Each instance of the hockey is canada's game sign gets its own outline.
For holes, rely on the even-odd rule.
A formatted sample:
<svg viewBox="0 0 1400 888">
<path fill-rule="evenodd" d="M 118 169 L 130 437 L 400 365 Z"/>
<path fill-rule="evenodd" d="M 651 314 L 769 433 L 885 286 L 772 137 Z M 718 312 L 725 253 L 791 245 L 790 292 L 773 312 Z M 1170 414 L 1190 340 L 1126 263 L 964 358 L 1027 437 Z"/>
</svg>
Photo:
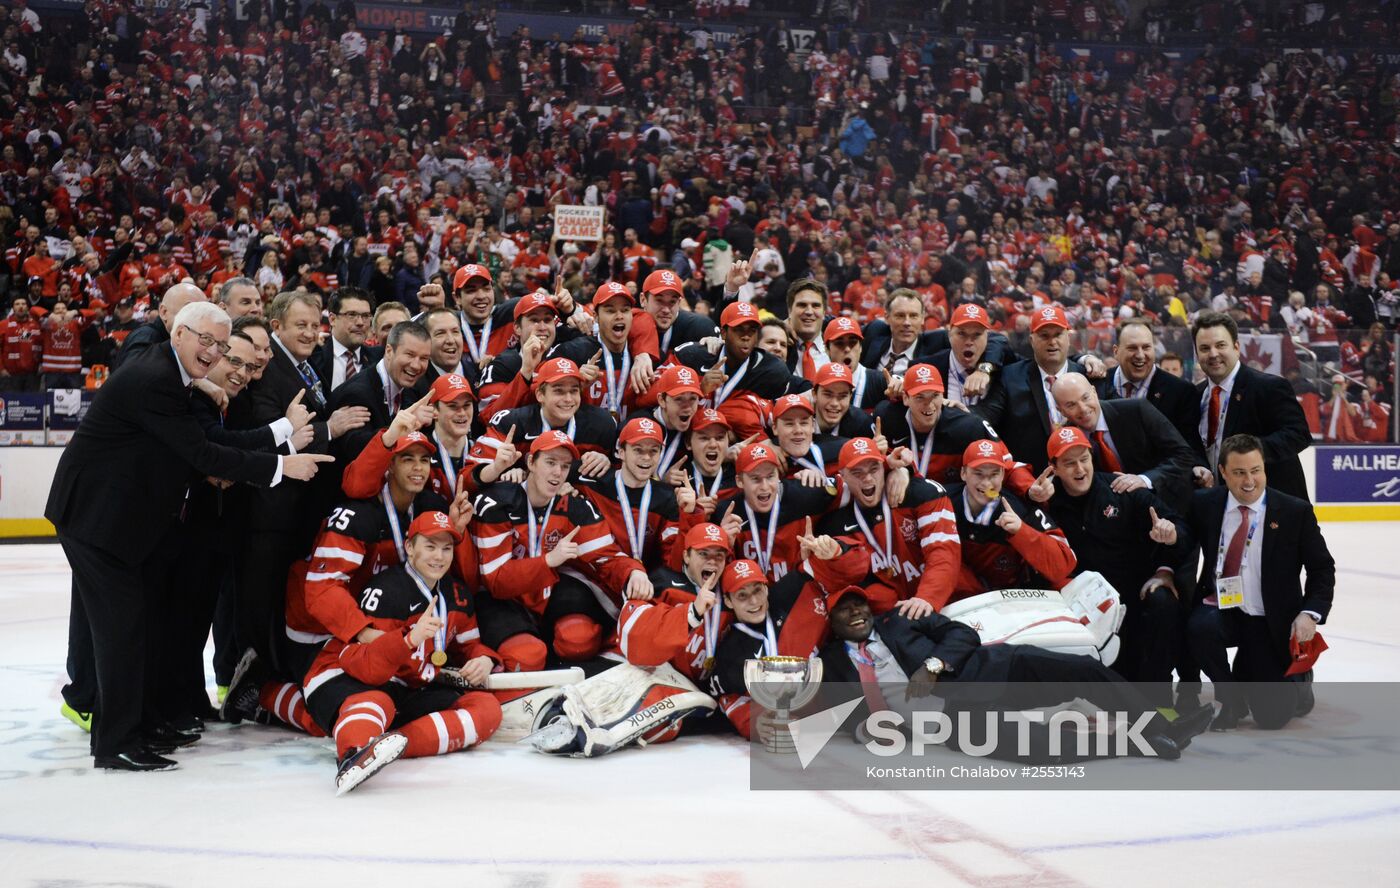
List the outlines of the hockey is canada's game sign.
<svg viewBox="0 0 1400 888">
<path fill-rule="evenodd" d="M 603 207 L 569 205 L 561 205 L 554 208 L 555 234 L 558 239 L 569 241 L 602 241 L 605 224 L 605 211 Z"/>
</svg>

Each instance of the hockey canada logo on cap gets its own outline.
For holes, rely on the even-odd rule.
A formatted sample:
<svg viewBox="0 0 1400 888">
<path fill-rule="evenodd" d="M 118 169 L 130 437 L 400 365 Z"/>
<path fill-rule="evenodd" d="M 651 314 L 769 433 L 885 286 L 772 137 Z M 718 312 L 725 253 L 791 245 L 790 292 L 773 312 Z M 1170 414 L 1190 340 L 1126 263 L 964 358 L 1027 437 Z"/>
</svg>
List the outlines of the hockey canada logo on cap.
<svg viewBox="0 0 1400 888">
<path fill-rule="evenodd" d="M 921 382 L 926 382 L 931 380 L 931 369 L 926 365 L 919 365 L 916 369 L 916 379 Z"/>
<path fill-rule="evenodd" d="M 844 317 L 837 320 L 837 327 L 839 332 L 844 333 L 851 332 L 854 327 L 854 322 L 849 319 Z"/>
<path fill-rule="evenodd" d="M 691 384 L 695 381 L 692 372 L 687 368 L 682 368 L 675 374 L 678 381 L 683 384 Z"/>
<path fill-rule="evenodd" d="M 1061 429 L 1059 433 L 1059 437 L 1062 442 L 1068 443 L 1075 440 L 1075 435 L 1073 430 L 1067 427 Z"/>
<path fill-rule="evenodd" d="M 984 456 L 991 456 L 994 450 L 994 445 L 989 441 L 984 441 L 979 443 L 978 448 L 980 454 Z"/>
<path fill-rule="evenodd" d="M 710 525 L 705 528 L 705 540 L 715 542 L 723 542 L 722 534 L 723 532 L 717 525 Z"/>
<path fill-rule="evenodd" d="M 555 359 L 555 369 L 559 372 L 564 373 L 573 372 L 577 372 L 577 367 L 571 359 L 563 358 Z"/>
<path fill-rule="evenodd" d="M 470 278 L 472 277 L 485 276 L 485 272 L 483 271 L 482 267 L 476 264 L 469 264 L 464 267 L 465 277 Z"/>
<path fill-rule="evenodd" d="M 455 373 L 448 376 L 448 386 L 454 389 L 463 389 L 468 388 L 468 384 L 464 377 Z"/>
<path fill-rule="evenodd" d="M 748 577 L 751 573 L 749 565 L 746 561 L 739 561 L 734 564 L 734 571 L 735 575 L 741 578 Z"/>
<path fill-rule="evenodd" d="M 736 303 L 736 314 L 747 317 L 755 314 L 754 308 L 748 303 Z"/>
<path fill-rule="evenodd" d="M 432 517 L 433 523 L 438 527 L 445 529 L 451 528 L 449 518 L 446 514 L 439 512 L 435 512 Z"/>
<path fill-rule="evenodd" d="M 869 452 L 869 443 L 864 439 L 857 438 L 852 441 L 851 444 L 853 451 L 860 454 L 864 454 Z"/>
<path fill-rule="evenodd" d="M 403 439 L 406 445 L 409 444 L 427 444 L 428 440 L 425 435 L 420 432 L 415 431 L 405 435 Z"/>
<path fill-rule="evenodd" d="M 828 365 L 831 368 L 828 371 L 829 375 L 841 379 L 850 377 L 850 370 L 845 364 L 833 362 Z"/>
<path fill-rule="evenodd" d="M 674 273 L 667 271 L 663 271 L 660 277 L 661 281 L 666 284 L 673 284 L 677 281 Z"/>
<path fill-rule="evenodd" d="M 1044 320 L 1052 320 L 1056 319 L 1056 310 L 1052 307 L 1047 307 L 1041 311 L 1041 318 Z"/>
<path fill-rule="evenodd" d="M 976 305 L 965 305 L 965 314 L 971 318 L 976 318 L 979 314 L 979 309 Z"/>
<path fill-rule="evenodd" d="M 769 456 L 767 449 L 760 445 L 755 445 L 751 451 L 751 456 L 754 458 L 763 458 Z"/>
<path fill-rule="evenodd" d="M 638 424 L 641 432 L 645 434 L 650 434 L 656 431 L 654 422 L 648 419 L 640 419 Z"/>
</svg>

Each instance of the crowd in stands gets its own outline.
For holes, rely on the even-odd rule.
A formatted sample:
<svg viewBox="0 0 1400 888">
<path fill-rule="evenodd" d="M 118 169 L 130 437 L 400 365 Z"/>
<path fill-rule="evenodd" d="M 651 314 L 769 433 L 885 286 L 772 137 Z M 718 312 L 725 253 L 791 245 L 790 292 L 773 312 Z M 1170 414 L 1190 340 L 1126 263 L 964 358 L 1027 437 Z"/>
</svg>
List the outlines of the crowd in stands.
<svg viewBox="0 0 1400 888">
<path fill-rule="evenodd" d="M 1230 312 L 1242 331 L 1278 334 L 1273 369 L 1290 377 L 1320 438 L 1387 440 L 1394 378 L 1393 336 L 1400 313 L 1400 197 L 1397 193 L 1399 78 L 1373 49 L 1338 52 L 1251 50 L 1251 28 L 1291 28 L 1326 41 L 1392 33 L 1394 4 L 1270 4 L 1263 22 L 1243 3 L 1188 4 L 1191 27 L 1232 36 L 1184 61 L 1153 53 L 1116 66 L 1058 55 L 1047 40 L 1086 29 L 1086 9 L 1104 37 L 1130 26 L 1119 3 L 943 3 L 944 30 L 860 33 L 862 5 L 841 21 L 831 0 L 814 9 L 812 51 L 799 53 L 785 22 L 747 29 L 733 40 L 646 15 L 619 40 L 497 31 L 494 12 L 468 5 L 440 38 L 359 29 L 352 0 L 263 3 L 246 22 L 200 3 L 158 9 L 118 0 L 89 0 L 75 16 L 39 15 L 19 0 L 6 11 L 0 74 L 0 220 L 6 316 L 0 323 L 0 389 L 82 386 L 156 307 L 159 294 L 186 277 L 211 294 L 231 279 L 251 278 L 265 301 L 288 289 L 323 294 L 351 285 L 417 313 L 419 289 L 475 262 L 489 269 L 503 299 L 561 280 L 583 304 L 607 280 L 635 286 L 660 266 L 682 277 L 691 308 L 718 316 L 733 263 L 752 259 L 747 299 L 785 319 L 788 283 L 811 276 L 832 292 L 831 312 L 865 323 L 883 317 L 890 292 L 905 286 L 921 294 L 931 330 L 963 302 L 979 304 L 1024 355 L 1032 313 L 1052 302 L 1065 307 L 1081 350 L 1108 355 L 1114 327 L 1127 317 L 1147 317 L 1193 368 L 1187 325 L 1204 309 Z M 603 242 L 556 240 L 550 210 L 557 204 L 605 206 L 609 228 Z M 950 28 L 987 19 L 1044 24 L 1040 34 L 983 52 L 971 31 Z M 1158 4 L 1130 27 L 1143 34 L 1183 4 Z"/>
</svg>

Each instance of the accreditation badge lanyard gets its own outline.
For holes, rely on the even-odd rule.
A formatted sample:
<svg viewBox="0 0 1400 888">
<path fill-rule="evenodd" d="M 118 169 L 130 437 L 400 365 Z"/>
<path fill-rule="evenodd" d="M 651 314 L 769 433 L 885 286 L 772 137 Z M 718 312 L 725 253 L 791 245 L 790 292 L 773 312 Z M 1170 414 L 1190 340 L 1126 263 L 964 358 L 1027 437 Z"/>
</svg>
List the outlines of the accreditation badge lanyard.
<svg viewBox="0 0 1400 888">
<path fill-rule="evenodd" d="M 1221 577 L 1227 550 L 1223 534 L 1218 546 L 1218 552 L 1215 573 L 1217 580 L 1216 602 L 1220 609 L 1242 608 L 1244 601 L 1243 579 L 1253 538 L 1261 522 L 1263 512 L 1261 499 L 1261 509 L 1258 511 L 1250 510 L 1250 521 L 1241 558 L 1238 575 L 1230 577 Z"/>
<path fill-rule="evenodd" d="M 425 662 L 424 679 L 431 681 L 434 675 L 429 669 L 445 665 L 447 661 L 448 630 L 447 605 L 445 597 L 437 593 L 437 584 L 430 590 L 425 581 L 411 565 L 405 563 L 406 572 L 429 604 L 436 602 L 434 614 L 442 624 L 434 637 L 434 648 L 430 655 L 425 657 L 424 643 L 418 646 L 419 658 Z M 430 661 L 431 667 L 427 666 Z"/>
<path fill-rule="evenodd" d="M 910 434 L 910 446 L 915 452 L 917 457 L 916 464 L 921 477 L 928 477 L 928 467 L 933 452 L 935 432 L 931 429 L 922 448 L 918 443 L 917 433 L 910 418 L 906 413 L 906 421 Z"/>
<path fill-rule="evenodd" d="M 795 458 L 796 462 L 806 467 L 814 470 L 818 472 L 825 478 L 827 474 L 825 470 L 825 462 L 819 447 L 815 442 L 810 446 L 809 457 L 801 457 Z"/>
<path fill-rule="evenodd" d="M 434 430 L 433 438 L 437 446 L 450 492 L 455 496 L 457 484 L 457 470 L 448 449 Z"/>
<path fill-rule="evenodd" d="M 387 371 L 384 361 L 382 359 L 376 369 L 380 379 L 384 394 L 386 406 L 390 408 L 391 413 L 396 411 L 394 400 L 397 387 L 389 377 Z"/>
<path fill-rule="evenodd" d="M 771 576 L 771 567 L 772 553 L 777 532 L 780 501 L 776 499 L 769 513 L 768 528 L 768 534 L 766 544 L 762 544 L 759 538 L 758 524 L 755 514 L 745 499 L 744 506 L 750 527 L 754 537 L 757 559 L 758 563 L 765 574 Z"/>
<path fill-rule="evenodd" d="M 707 490 L 707 495 L 711 497 L 716 497 L 722 482 L 723 474 L 723 467 L 718 471 L 713 482 L 706 488 L 704 477 L 702 472 L 699 467 L 692 462 L 692 472 L 697 490 Z"/>
<path fill-rule="evenodd" d="M 737 622 L 733 625 L 738 630 L 762 643 L 762 648 L 759 656 L 778 656 L 778 647 L 775 628 L 771 617 L 765 617 L 764 630 L 762 634 L 753 629 L 743 622 Z"/>
<path fill-rule="evenodd" d="M 614 477 L 618 501 L 621 510 L 632 557 L 638 561 L 642 560 L 647 530 L 647 522 L 652 492 L 652 482 L 648 480 L 643 491 L 638 514 L 634 520 L 628 494 L 619 471 Z"/>
<path fill-rule="evenodd" d="M 857 524 L 873 550 L 872 567 L 876 572 L 887 578 L 892 578 L 896 561 L 893 549 L 893 525 L 890 504 L 882 496 L 882 514 L 884 525 L 885 544 L 883 550 L 876 540 L 872 529 L 865 518 L 859 503 L 853 503 L 853 510 Z"/>
<path fill-rule="evenodd" d="M 382 488 L 381 497 L 400 564 L 407 564 L 405 544 L 397 510 L 394 505 L 390 492 L 387 482 Z M 414 506 L 411 502 L 408 509 L 408 515 L 411 522 L 414 516 Z"/>
<path fill-rule="evenodd" d="M 738 370 L 712 397 L 713 406 L 717 408 L 729 397 L 744 377 L 752 362 L 752 358 L 744 361 Z M 724 364 L 727 357 L 726 351 L 722 349 L 719 356 L 718 364 Z"/>
<path fill-rule="evenodd" d="M 461 316 L 463 337 L 474 360 L 479 363 L 483 357 L 488 354 L 489 341 L 493 328 L 494 310 L 483 326 L 479 339 L 471 330 L 470 325 L 466 320 L 464 311 Z"/>
<path fill-rule="evenodd" d="M 626 419 L 626 408 L 623 402 L 625 397 L 627 382 L 632 365 L 632 357 L 629 349 L 624 349 L 620 372 L 615 369 L 613 354 L 607 347 L 603 345 L 602 350 L 604 369 L 604 376 L 608 391 L 607 398 L 607 407 L 614 417 L 622 420 Z"/>
</svg>

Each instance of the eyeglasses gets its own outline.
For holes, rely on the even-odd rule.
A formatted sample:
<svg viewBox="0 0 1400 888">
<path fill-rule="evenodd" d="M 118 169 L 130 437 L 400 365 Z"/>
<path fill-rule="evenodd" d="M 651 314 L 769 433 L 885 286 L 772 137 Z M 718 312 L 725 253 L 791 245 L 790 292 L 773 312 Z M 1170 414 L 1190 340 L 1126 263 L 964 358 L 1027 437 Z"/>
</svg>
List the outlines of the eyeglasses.
<svg viewBox="0 0 1400 888">
<path fill-rule="evenodd" d="M 229 355 L 225 355 L 224 360 L 236 371 L 247 369 L 251 371 L 255 370 L 258 366 L 251 362 Z"/>
<path fill-rule="evenodd" d="M 201 333 L 186 325 L 181 325 L 182 328 L 194 334 L 203 348 L 217 348 L 221 356 L 226 356 L 230 349 L 230 344 L 226 341 L 217 340 L 211 335 L 205 333 Z"/>
<path fill-rule="evenodd" d="M 336 316 L 345 318 L 354 321 L 368 321 L 373 315 L 369 312 L 344 311 L 337 314 Z"/>
</svg>

